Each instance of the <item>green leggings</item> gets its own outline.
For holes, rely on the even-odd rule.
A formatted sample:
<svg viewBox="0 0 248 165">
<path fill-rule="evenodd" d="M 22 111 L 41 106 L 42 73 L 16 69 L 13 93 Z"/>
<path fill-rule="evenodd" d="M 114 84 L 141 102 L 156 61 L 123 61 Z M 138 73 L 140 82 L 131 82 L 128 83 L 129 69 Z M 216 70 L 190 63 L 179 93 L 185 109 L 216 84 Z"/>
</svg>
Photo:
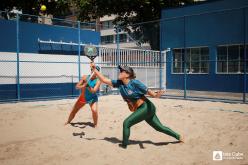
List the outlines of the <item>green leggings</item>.
<svg viewBox="0 0 248 165">
<path fill-rule="evenodd" d="M 127 118 L 125 120 L 123 123 L 123 143 L 121 143 L 125 146 L 128 145 L 128 141 L 130 134 L 130 127 L 144 120 L 151 126 L 156 130 L 160 132 L 164 133 L 173 137 L 179 140 L 181 136 L 169 128 L 165 126 L 162 125 L 159 120 L 155 113 L 156 111 L 156 109 L 154 105 L 150 100 L 146 99 L 145 103 L 144 103 L 134 112 Z"/>
</svg>

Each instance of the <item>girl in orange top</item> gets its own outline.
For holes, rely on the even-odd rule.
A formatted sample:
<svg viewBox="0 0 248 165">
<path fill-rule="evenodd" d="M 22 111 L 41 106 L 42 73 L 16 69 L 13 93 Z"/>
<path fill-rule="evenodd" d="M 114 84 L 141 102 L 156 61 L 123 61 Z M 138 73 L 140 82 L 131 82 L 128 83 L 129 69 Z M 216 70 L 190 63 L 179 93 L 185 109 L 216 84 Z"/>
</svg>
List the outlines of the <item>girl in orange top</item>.
<svg viewBox="0 0 248 165">
<path fill-rule="evenodd" d="M 69 124 L 73 119 L 78 111 L 86 104 L 88 103 L 90 106 L 92 112 L 92 116 L 94 124 L 94 128 L 95 127 L 97 126 L 98 116 L 98 106 L 97 101 L 98 103 L 98 98 L 97 94 L 96 94 L 99 89 L 101 83 L 96 76 L 95 73 L 94 73 L 91 79 L 89 74 L 88 76 L 84 75 L 81 80 L 77 83 L 76 87 L 77 89 L 81 89 L 81 94 L 79 97 L 72 110 L 65 125 Z M 100 69 L 97 65 L 97 70 L 101 70 Z"/>
</svg>

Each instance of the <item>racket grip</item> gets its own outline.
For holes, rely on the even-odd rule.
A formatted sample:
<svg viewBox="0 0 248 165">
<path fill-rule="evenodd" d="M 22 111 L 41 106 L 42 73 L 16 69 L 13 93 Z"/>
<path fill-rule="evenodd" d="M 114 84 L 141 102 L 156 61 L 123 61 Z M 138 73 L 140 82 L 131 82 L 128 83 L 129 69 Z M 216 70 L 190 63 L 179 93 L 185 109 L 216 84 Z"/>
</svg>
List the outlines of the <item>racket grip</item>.
<svg viewBox="0 0 248 165">
<path fill-rule="evenodd" d="M 90 79 L 93 77 L 94 73 L 94 71 L 90 76 L 89 80 Z"/>
<path fill-rule="evenodd" d="M 93 77 L 94 73 L 94 71 L 90 76 L 88 80 L 87 79 L 87 84 L 89 84 L 89 80 Z"/>
</svg>

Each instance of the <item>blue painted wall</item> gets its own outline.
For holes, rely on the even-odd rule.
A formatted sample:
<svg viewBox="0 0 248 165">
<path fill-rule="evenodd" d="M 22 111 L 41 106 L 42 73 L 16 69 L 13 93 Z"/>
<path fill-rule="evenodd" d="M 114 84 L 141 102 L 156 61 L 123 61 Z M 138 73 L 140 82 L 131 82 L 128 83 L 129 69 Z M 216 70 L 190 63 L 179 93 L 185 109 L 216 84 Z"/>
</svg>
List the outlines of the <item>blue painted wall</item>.
<svg viewBox="0 0 248 165">
<path fill-rule="evenodd" d="M 220 45 L 243 44 L 244 42 L 248 43 L 248 1 L 244 0 L 216 0 L 197 5 L 187 6 L 179 8 L 167 9 L 162 11 L 161 32 L 161 50 L 177 48 L 206 46 L 209 47 L 210 69 L 209 74 L 187 74 L 187 89 L 192 90 L 207 90 L 212 91 L 235 92 L 243 92 L 243 80 L 244 76 L 241 74 L 215 74 L 216 66 L 215 62 L 217 55 L 217 46 Z M 184 74 L 172 74 L 172 53 L 171 51 L 167 57 L 167 88 L 172 89 L 184 89 Z"/>
<path fill-rule="evenodd" d="M 65 46 L 61 47 L 60 45 L 55 45 L 45 44 L 38 44 L 38 38 L 42 40 L 48 40 L 59 41 L 61 40 L 65 42 L 78 42 L 78 29 L 74 28 L 65 27 L 59 26 L 54 26 L 42 24 L 38 24 L 20 21 L 19 29 L 20 29 L 19 35 L 20 41 L 20 52 L 27 53 L 38 53 L 44 51 L 50 53 L 59 53 L 61 50 L 68 53 L 66 54 L 71 54 L 71 52 L 77 53 L 77 46 Z M 4 20 L 0 19 L 0 28 L 1 26 L 0 35 L 1 36 L 0 43 L 0 52 L 16 52 L 16 21 Z M 81 30 L 80 33 L 81 42 L 87 44 L 93 44 L 98 45 L 100 42 L 100 33 L 95 31 L 87 30 Z"/>
<path fill-rule="evenodd" d="M 60 97 L 77 96 L 79 95 L 79 90 L 76 90 L 75 87 L 76 83 L 48 83 L 44 84 L 21 84 L 20 87 L 21 96 L 20 94 L 21 100 L 22 100 L 28 99 L 27 100 L 38 98 Z M 15 84 L 3 84 L 5 85 L 0 85 L 0 101 L 15 100 L 17 99 L 17 85 Z"/>
<path fill-rule="evenodd" d="M 1 35 L 0 44 L 0 52 L 16 52 L 16 22 L 14 21 L 9 21 L 0 19 L 0 37 Z"/>
</svg>

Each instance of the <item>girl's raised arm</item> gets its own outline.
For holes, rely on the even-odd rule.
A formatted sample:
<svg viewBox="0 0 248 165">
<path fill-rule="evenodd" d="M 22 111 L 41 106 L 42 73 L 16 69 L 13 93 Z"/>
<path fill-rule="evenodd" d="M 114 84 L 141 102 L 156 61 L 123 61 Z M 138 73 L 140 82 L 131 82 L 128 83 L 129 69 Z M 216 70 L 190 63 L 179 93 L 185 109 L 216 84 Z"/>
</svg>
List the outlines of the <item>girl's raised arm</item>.
<svg viewBox="0 0 248 165">
<path fill-rule="evenodd" d="M 110 79 L 106 77 L 97 70 L 95 64 L 93 63 L 91 63 L 91 67 L 93 71 L 99 79 L 100 81 L 104 83 L 113 87 L 113 85 L 111 79 Z"/>
</svg>

